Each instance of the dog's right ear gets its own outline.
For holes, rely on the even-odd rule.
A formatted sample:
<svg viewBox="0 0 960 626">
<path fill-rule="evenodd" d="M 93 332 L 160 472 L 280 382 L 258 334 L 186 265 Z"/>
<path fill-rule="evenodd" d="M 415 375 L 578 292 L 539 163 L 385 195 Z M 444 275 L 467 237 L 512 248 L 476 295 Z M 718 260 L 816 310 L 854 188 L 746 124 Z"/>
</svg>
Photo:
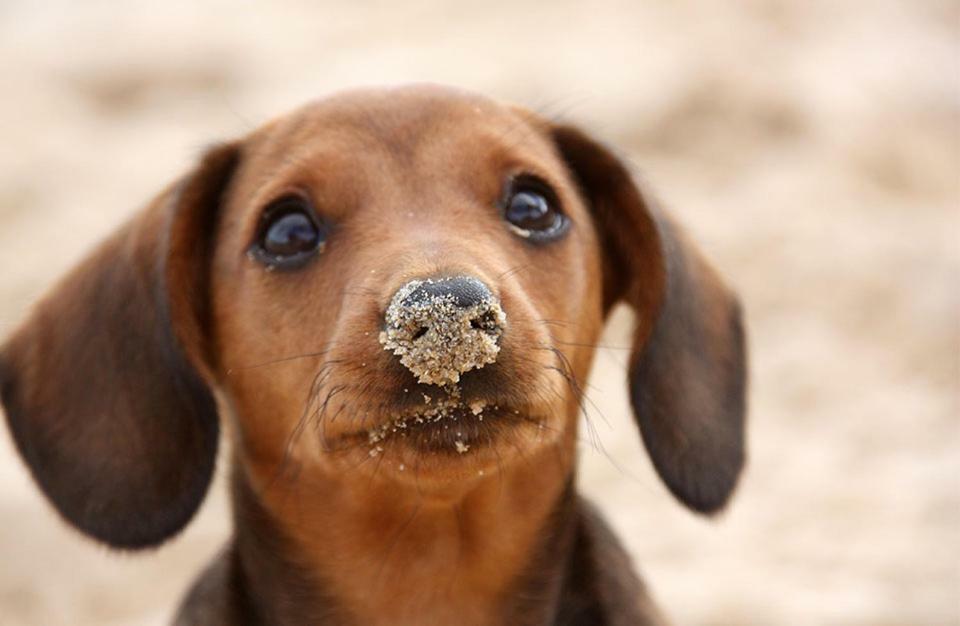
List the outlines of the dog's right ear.
<svg viewBox="0 0 960 626">
<path fill-rule="evenodd" d="M 228 144 L 209 151 L 196 169 L 166 191 L 132 221 L 107 240 L 48 295 L 0 350 L 0 396 L 14 441 L 37 483 L 61 515 L 83 532 L 114 547 L 133 549 L 156 545 L 178 532 L 190 519 L 204 497 L 214 469 L 219 430 L 215 401 L 207 383 L 211 378 L 206 344 L 208 260 L 221 197 L 239 158 L 239 145 Z"/>
</svg>

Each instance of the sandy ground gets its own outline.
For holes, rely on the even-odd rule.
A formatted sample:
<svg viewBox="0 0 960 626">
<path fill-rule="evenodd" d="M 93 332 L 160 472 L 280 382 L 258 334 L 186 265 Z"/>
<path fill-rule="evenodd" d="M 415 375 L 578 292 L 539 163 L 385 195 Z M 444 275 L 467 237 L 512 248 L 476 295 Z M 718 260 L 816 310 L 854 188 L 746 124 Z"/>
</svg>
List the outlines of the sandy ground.
<svg viewBox="0 0 960 626">
<path fill-rule="evenodd" d="M 600 444 L 583 450 L 583 488 L 604 509 L 635 556 L 662 604 L 679 624 L 824 624 L 923 625 L 960 623 L 960 326 L 960 5 L 955 1 L 810 1 L 521 3 L 492 0 L 456 10 L 443 2 L 319 3 L 272 1 L 268 8 L 215 2 L 124 3 L 8 0 L 0 5 L 0 138 L 0 335 L 9 331 L 51 281 L 136 207 L 186 167 L 205 144 L 244 132 L 270 116 L 330 91 L 357 84 L 430 80 L 468 87 L 583 124 L 626 151 L 744 297 L 752 349 L 750 467 L 731 510 L 714 522 L 692 516 L 672 501 L 649 467 L 625 407 L 626 311 L 616 313 L 589 390 Z M 83 539 L 59 521 L 34 489 L 5 434 L 0 436 L 0 624 L 163 624 L 182 589 L 228 533 L 222 484 L 215 487 L 199 518 L 173 544 L 148 555 L 115 555 Z"/>
</svg>

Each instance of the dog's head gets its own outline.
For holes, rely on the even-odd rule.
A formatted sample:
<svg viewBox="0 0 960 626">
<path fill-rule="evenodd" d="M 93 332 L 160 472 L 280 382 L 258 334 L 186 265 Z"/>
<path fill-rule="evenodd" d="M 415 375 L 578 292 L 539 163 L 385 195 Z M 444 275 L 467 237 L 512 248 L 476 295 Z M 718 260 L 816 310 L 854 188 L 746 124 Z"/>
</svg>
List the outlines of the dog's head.
<svg viewBox="0 0 960 626">
<path fill-rule="evenodd" d="M 285 469 L 332 475 L 349 471 L 419 491 L 482 480 L 487 471 L 552 446 L 566 448 L 574 441 L 582 391 L 604 318 L 615 303 L 626 302 L 637 314 L 627 382 L 640 432 L 661 478 L 682 502 L 701 513 L 719 510 L 730 495 L 743 463 L 745 359 L 740 313 L 735 299 L 667 217 L 654 206 L 614 154 L 575 128 L 555 125 L 530 113 L 452 90 L 422 87 L 355 92 L 319 102 L 265 126 L 244 140 L 214 148 L 197 166 L 112 237 L 50 294 L 0 351 L 0 390 L 11 431 L 36 480 L 63 516 L 83 531 L 116 547 L 139 547 L 159 543 L 184 526 L 205 494 L 215 462 L 220 406 L 234 425 L 238 456 L 254 481 L 295 480 Z"/>
</svg>

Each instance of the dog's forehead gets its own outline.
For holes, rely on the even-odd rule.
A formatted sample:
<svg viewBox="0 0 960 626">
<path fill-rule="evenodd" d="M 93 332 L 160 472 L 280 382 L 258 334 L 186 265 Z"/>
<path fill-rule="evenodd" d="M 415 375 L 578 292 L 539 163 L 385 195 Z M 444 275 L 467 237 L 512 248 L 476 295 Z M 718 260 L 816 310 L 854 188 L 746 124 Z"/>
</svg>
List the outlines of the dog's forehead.
<svg viewBox="0 0 960 626">
<path fill-rule="evenodd" d="M 411 160 L 430 152 L 454 148 L 463 153 L 489 151 L 498 147 L 523 147 L 546 155 L 550 149 L 532 122 L 535 118 L 521 109 L 470 92 L 437 86 L 414 86 L 389 89 L 363 89 L 344 92 L 309 104 L 262 127 L 248 141 L 253 157 L 266 163 L 306 158 L 317 152 L 376 151 L 404 160 Z"/>
<path fill-rule="evenodd" d="M 294 113 L 308 120 L 326 121 L 363 128 L 368 128 L 372 121 L 376 123 L 376 131 L 389 132 L 408 127 L 428 126 L 445 121 L 469 121 L 477 118 L 488 119 L 513 119 L 510 107 L 488 97 L 462 90 L 442 86 L 423 85 L 394 88 L 367 88 L 346 91 L 309 103 Z"/>
</svg>

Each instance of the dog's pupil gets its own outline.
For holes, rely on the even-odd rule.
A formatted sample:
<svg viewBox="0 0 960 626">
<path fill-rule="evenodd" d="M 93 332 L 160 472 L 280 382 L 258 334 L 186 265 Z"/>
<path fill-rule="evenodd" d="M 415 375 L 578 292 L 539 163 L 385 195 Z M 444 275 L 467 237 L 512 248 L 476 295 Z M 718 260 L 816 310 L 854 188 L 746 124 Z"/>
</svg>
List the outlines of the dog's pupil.
<svg viewBox="0 0 960 626">
<path fill-rule="evenodd" d="M 309 217 L 299 212 L 295 212 L 282 216 L 271 225 L 266 234 L 263 247 L 269 253 L 281 256 L 295 254 L 309 250 L 316 245 L 318 235 L 317 228 Z"/>
<path fill-rule="evenodd" d="M 507 216 L 510 221 L 518 226 L 529 229 L 541 229 L 549 227 L 552 223 L 552 213 L 551 208 L 546 198 L 540 194 L 529 191 L 521 191 L 514 195 L 511 200 Z"/>
</svg>

